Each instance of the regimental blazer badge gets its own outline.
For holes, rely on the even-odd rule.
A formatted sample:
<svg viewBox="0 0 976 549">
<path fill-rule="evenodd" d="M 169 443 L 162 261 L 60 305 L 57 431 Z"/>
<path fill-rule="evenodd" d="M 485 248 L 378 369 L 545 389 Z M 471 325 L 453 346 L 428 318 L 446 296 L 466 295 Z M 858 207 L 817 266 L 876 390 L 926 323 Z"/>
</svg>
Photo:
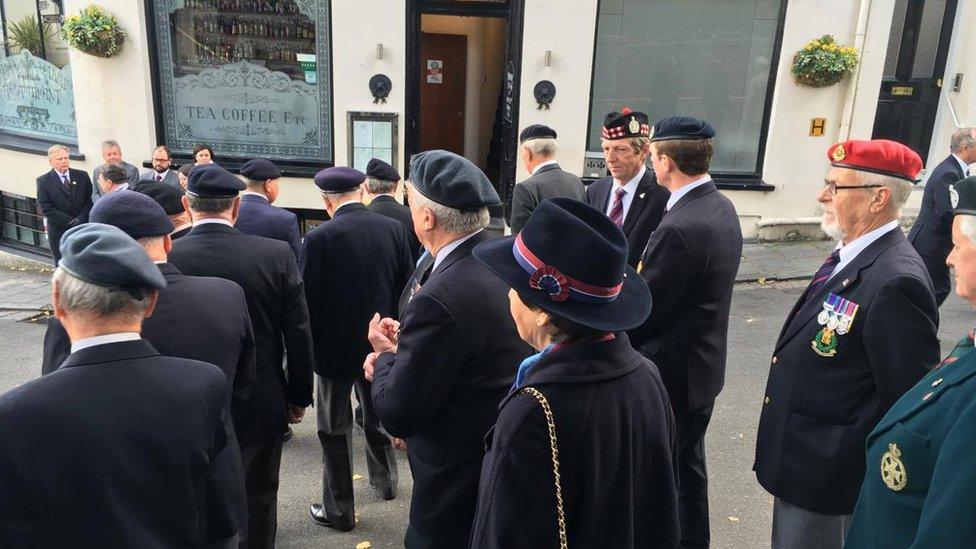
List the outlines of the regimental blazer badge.
<svg viewBox="0 0 976 549">
<path fill-rule="evenodd" d="M 902 491 L 907 485 L 907 470 L 904 463 L 901 459 L 902 453 L 895 443 L 889 443 L 889 450 L 882 455 L 880 466 L 882 480 L 887 487 L 893 491 Z"/>
<path fill-rule="evenodd" d="M 954 210 L 958 205 L 960 197 L 959 193 L 954 186 L 955 185 L 950 184 L 949 187 L 950 205 Z"/>
<path fill-rule="evenodd" d="M 843 336 L 849 332 L 859 307 L 857 303 L 831 293 L 823 304 L 823 309 L 817 316 L 818 323 L 822 326 L 811 343 L 812 349 L 819 355 L 825 357 L 835 357 L 838 336 Z"/>
</svg>

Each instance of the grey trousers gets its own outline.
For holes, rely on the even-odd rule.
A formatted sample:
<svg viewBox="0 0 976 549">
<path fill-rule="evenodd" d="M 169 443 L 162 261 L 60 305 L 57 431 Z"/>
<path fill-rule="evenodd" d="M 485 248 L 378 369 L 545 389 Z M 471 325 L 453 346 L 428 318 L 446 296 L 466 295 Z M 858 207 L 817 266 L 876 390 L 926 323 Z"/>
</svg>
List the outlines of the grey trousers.
<svg viewBox="0 0 976 549">
<path fill-rule="evenodd" d="M 824 515 L 801 508 L 778 498 L 774 498 L 772 529 L 772 549 L 842 549 L 846 535 L 851 524 L 852 515 Z"/>
<path fill-rule="evenodd" d="M 323 450 L 323 509 L 327 519 L 338 524 L 355 524 L 355 518 L 352 478 L 352 439 L 353 417 L 351 405 L 351 390 L 355 390 L 363 411 L 363 428 L 365 433 L 367 465 L 370 482 L 383 497 L 392 498 L 396 493 L 398 478 L 396 459 L 390 438 L 380 427 L 370 397 L 370 383 L 362 379 L 331 379 L 316 375 L 317 397 L 316 403 L 318 436 Z"/>
</svg>

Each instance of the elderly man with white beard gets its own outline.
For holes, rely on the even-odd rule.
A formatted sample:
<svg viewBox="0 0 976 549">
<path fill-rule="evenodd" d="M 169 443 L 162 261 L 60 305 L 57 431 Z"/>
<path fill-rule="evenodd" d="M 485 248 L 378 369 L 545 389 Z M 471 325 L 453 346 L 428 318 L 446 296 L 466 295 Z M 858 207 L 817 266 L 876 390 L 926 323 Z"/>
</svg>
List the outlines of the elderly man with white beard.
<svg viewBox="0 0 976 549">
<path fill-rule="evenodd" d="M 759 423 L 754 469 L 761 485 L 774 496 L 772 549 L 795 548 L 841 549 L 865 473 L 864 449 L 867 436 L 892 405 L 939 361 L 938 311 L 927 269 L 898 226 L 899 213 L 923 164 L 917 154 L 901 144 L 884 140 L 838 142 L 827 151 L 832 166 L 818 198 L 824 209 L 822 226 L 826 233 L 840 242 L 815 275 L 786 320 L 774 349 Z"/>
</svg>

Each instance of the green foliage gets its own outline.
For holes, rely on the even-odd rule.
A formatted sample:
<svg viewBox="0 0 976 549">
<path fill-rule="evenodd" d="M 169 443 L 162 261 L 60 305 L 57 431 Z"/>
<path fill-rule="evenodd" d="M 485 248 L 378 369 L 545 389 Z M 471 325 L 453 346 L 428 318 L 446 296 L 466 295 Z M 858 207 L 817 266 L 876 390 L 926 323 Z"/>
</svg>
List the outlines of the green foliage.
<svg viewBox="0 0 976 549">
<path fill-rule="evenodd" d="M 115 16 L 107 12 L 99 6 L 93 4 L 84 8 L 77 14 L 73 14 L 66 17 L 61 30 L 62 36 L 68 45 L 90 55 L 107 58 L 117 55 L 121 49 L 125 36 L 125 32 L 120 26 Z"/>
<path fill-rule="evenodd" d="M 854 47 L 837 45 L 833 36 L 825 35 L 819 39 L 812 40 L 796 53 L 793 59 L 792 73 L 799 84 L 814 87 L 827 87 L 839 82 L 857 66 L 858 60 L 858 52 Z"/>
<path fill-rule="evenodd" d="M 28 15 L 19 21 L 12 24 L 7 29 L 9 45 L 16 48 L 29 51 L 32 55 L 38 57 L 42 56 L 45 43 L 53 38 L 55 31 L 52 25 L 45 23 L 41 27 L 38 23 L 38 21 L 34 16 Z"/>
</svg>

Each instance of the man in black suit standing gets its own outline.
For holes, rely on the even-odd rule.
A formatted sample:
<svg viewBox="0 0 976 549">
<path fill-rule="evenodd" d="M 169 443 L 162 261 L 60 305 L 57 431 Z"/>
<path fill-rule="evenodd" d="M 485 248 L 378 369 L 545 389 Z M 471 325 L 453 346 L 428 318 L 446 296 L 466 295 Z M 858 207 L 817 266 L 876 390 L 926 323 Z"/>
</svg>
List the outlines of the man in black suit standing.
<svg viewBox="0 0 976 549">
<path fill-rule="evenodd" d="M 168 259 L 184 274 L 196 276 L 214 276 L 234 281 L 244 289 L 256 342 L 256 381 L 250 396 L 243 404 L 237 417 L 246 479 L 249 513 L 248 547 L 269 548 L 274 546 L 277 522 L 276 508 L 282 445 L 287 424 L 300 422 L 308 405 L 312 403 L 312 344 L 303 285 L 294 255 L 288 245 L 280 241 L 244 234 L 233 227 L 240 205 L 238 194 L 245 186 L 241 180 L 217 165 L 200 165 L 191 171 L 184 203 L 194 220 L 194 227 L 190 234 L 176 241 Z M 281 364 L 285 350 L 288 356 L 286 377 Z"/>
<path fill-rule="evenodd" d="M 244 162 L 239 173 L 244 177 L 247 187 L 241 196 L 240 214 L 234 226 L 245 234 L 265 237 L 286 242 L 292 250 L 297 260 L 301 250 L 301 241 L 297 217 L 294 213 L 273 205 L 279 193 L 279 180 L 282 172 L 275 164 L 265 159 L 257 158 Z"/>
<path fill-rule="evenodd" d="M 954 183 L 969 176 L 969 165 L 976 161 L 976 128 L 961 128 L 953 134 L 950 141 L 950 155 L 935 167 L 926 182 L 919 214 L 909 234 L 908 239 L 924 261 L 933 283 L 937 305 L 941 305 L 947 297 L 951 289 L 950 275 L 946 260 L 952 247 L 951 237 L 952 211 L 958 201 L 958 194 L 953 187 Z"/>
<path fill-rule="evenodd" d="M 638 328 L 630 332 L 631 342 L 638 351 L 657 365 L 668 392 L 675 418 L 675 438 L 679 492 L 678 505 L 682 547 L 708 547 L 710 538 L 704 437 L 713 409 L 714 402 L 724 383 L 729 315 L 733 285 L 741 258 L 742 236 L 737 214 L 731 202 L 717 190 L 708 173 L 713 147 L 714 129 L 706 121 L 674 115 L 657 122 L 651 130 L 651 160 L 657 182 L 670 191 L 663 219 L 651 237 L 637 270 L 650 288 L 654 304 L 651 316 Z"/>
<path fill-rule="evenodd" d="M 648 115 L 625 108 L 620 112 L 613 112 L 607 115 L 602 131 L 602 148 L 606 163 L 611 175 L 592 183 L 587 189 L 586 203 L 605 212 L 623 231 L 629 243 L 628 264 L 635 268 L 651 234 L 660 223 L 669 194 L 668 190 L 656 184 L 653 171 L 648 169 L 645 164 L 650 148 Z"/>
<path fill-rule="evenodd" d="M 389 164 L 379 159 L 372 158 L 367 165 L 367 170 L 365 174 L 367 178 L 364 189 L 368 202 L 368 208 L 372 211 L 387 217 L 400 221 L 406 230 L 407 242 L 414 263 L 419 259 L 421 252 L 421 247 L 414 230 L 410 209 L 398 202 L 395 196 L 401 177 L 395 168 Z"/>
<path fill-rule="evenodd" d="M 562 197 L 585 201 L 585 190 L 580 178 L 562 170 L 555 158 L 558 146 L 556 141 L 557 135 L 553 129 L 541 124 L 527 126 L 520 134 L 520 150 L 523 163 L 530 177 L 515 186 L 512 198 L 510 226 L 513 234 L 520 232 L 528 218 L 541 201 L 549 198 Z"/>
<path fill-rule="evenodd" d="M 53 276 L 54 313 L 69 334 L 72 352 L 57 371 L 24 384 L 0 397 L 0 539 L 5 547 L 238 547 L 239 527 L 230 497 L 241 479 L 220 476 L 219 455 L 237 452 L 226 410 L 230 392 L 225 375 L 216 366 L 198 361 L 163 356 L 139 334 L 143 318 L 152 314 L 159 290 L 167 287 L 166 279 L 141 246 L 116 227 L 90 222 L 67 231 L 62 241 L 63 260 Z"/>
<path fill-rule="evenodd" d="M 924 264 L 900 230 L 899 213 L 923 164 L 918 155 L 902 144 L 887 140 L 849 141 L 833 145 L 827 152 L 832 166 L 818 198 L 824 209 L 822 228 L 840 243 L 818 270 L 788 316 L 774 348 L 758 428 L 754 469 L 760 484 L 774 496 L 772 549 L 816 546 L 820 549 L 841 549 L 866 470 L 864 452 L 867 436 L 896 400 L 939 362 L 938 311 Z M 881 475 L 878 463 L 868 463 L 867 475 Z"/>
<path fill-rule="evenodd" d="M 361 407 L 370 483 L 384 500 L 396 497 L 398 476 L 396 460 L 390 439 L 381 429 L 371 402 L 370 386 L 363 376 L 363 359 L 372 351 L 366 335 L 370 320 L 375 313 L 385 317 L 395 316 L 398 296 L 413 268 L 402 223 L 368 210 L 361 202 L 365 174 L 349 167 L 334 167 L 319 171 L 314 180 L 322 195 L 326 210 L 331 219 L 321 224 L 306 236 L 300 263 L 310 314 L 316 360 L 318 434 L 323 454 L 323 500 L 310 506 L 310 515 L 316 523 L 347 532 L 355 527 L 351 456 L 353 419 L 351 407 L 351 392 L 354 388 Z"/>
<path fill-rule="evenodd" d="M 50 171 L 38 177 L 36 181 L 36 192 L 38 204 L 47 222 L 46 226 L 49 243 L 56 265 L 60 259 L 60 238 L 67 229 L 87 222 L 92 203 L 92 183 L 87 173 L 81 170 L 70 169 L 69 149 L 62 145 L 53 145 L 48 150 L 48 160 L 52 167 Z"/>
<path fill-rule="evenodd" d="M 532 351 L 519 337 L 509 311 L 506 285 L 470 254 L 478 243 L 487 240 L 488 206 L 500 201 L 487 176 L 468 160 L 450 152 L 435 150 L 420 153 L 411 158 L 410 207 L 419 239 L 435 259 L 432 268 L 409 303 L 401 322 L 377 316 L 370 324 L 370 341 L 374 350 L 364 364 L 367 380 L 372 380 L 372 400 L 381 424 L 394 436 L 405 438 L 414 482 L 405 546 L 409 549 L 467 546 L 474 516 L 485 435 L 497 418 L 499 404 L 511 388 L 517 367 Z"/>
</svg>

